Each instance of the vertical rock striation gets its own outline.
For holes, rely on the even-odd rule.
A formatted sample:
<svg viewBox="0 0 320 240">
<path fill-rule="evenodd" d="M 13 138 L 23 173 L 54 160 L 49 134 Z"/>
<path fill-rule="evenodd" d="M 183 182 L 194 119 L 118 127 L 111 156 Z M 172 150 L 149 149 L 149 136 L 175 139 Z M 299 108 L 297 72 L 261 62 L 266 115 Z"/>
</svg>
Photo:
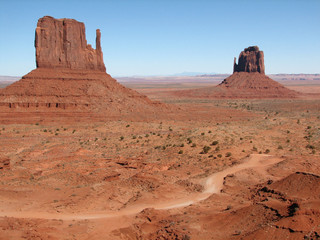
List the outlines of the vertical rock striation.
<svg viewBox="0 0 320 240">
<path fill-rule="evenodd" d="M 87 44 L 85 32 L 85 24 L 72 19 L 56 19 L 52 17 L 46 16 L 39 19 L 37 24 L 35 40 L 36 56 L 36 62 L 37 68 L 64 68 L 86 70 L 96 70 L 105 72 L 106 70 L 103 60 L 103 56 L 100 42 L 101 34 L 98 28 L 96 32 L 96 49 L 93 49 L 90 44 Z"/>
<path fill-rule="evenodd" d="M 264 58 L 264 54 L 263 51 L 259 51 L 259 47 L 257 46 L 251 46 L 247 48 L 246 48 L 240 53 L 238 63 L 237 65 L 236 61 L 236 57 L 234 60 L 234 68 L 233 72 L 249 72 L 247 73 L 253 72 L 257 72 L 263 74 L 265 74 Z"/>
</svg>

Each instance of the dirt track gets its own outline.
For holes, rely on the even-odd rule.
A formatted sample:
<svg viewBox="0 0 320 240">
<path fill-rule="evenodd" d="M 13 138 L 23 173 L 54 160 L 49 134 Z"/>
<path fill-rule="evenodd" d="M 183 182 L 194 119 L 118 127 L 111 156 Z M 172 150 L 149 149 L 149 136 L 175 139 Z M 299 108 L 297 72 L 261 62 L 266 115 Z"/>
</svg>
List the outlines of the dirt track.
<svg viewBox="0 0 320 240">
<path fill-rule="evenodd" d="M 52 219 L 75 220 L 117 218 L 137 214 L 147 208 L 153 208 L 157 210 L 178 208 L 188 206 L 190 205 L 206 199 L 213 194 L 219 193 L 223 186 L 224 179 L 227 175 L 235 173 L 245 169 L 257 169 L 262 170 L 281 161 L 281 159 L 270 155 L 258 154 L 251 154 L 243 163 L 226 169 L 220 172 L 215 173 L 201 181 L 204 186 L 204 191 L 197 194 L 191 194 L 184 198 L 168 201 L 156 203 L 150 203 L 134 205 L 128 208 L 115 212 L 98 212 L 90 214 L 62 214 L 56 213 L 34 212 L 0 212 L 0 217 L 28 218 L 35 219 L 33 218 L 42 219 Z"/>
</svg>

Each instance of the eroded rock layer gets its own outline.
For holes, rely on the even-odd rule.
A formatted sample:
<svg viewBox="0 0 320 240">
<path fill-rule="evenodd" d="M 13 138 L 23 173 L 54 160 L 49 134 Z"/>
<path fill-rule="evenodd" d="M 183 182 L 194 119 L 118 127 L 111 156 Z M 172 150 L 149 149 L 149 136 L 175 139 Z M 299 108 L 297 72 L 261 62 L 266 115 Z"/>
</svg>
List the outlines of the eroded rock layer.
<svg viewBox="0 0 320 240">
<path fill-rule="evenodd" d="M 273 80 L 264 74 L 259 73 L 255 72 L 250 73 L 244 72 L 236 72 L 224 80 L 216 87 L 221 89 L 222 95 L 223 96 L 231 98 L 239 97 L 242 98 L 291 98 L 297 96 L 297 92 L 296 92 L 285 87 L 279 83 Z"/>
<path fill-rule="evenodd" d="M 105 110 L 112 114 L 119 114 L 129 112 L 142 112 L 145 110 L 153 111 L 155 106 L 161 105 L 150 100 L 145 96 L 123 86 L 105 72 L 85 70 L 60 69 L 59 71 L 52 69 L 38 68 L 23 76 L 21 80 L 12 84 L 0 92 L 0 107 L 7 107 L 17 110 L 24 108 L 43 110 L 61 110 L 65 109 L 72 110 L 80 110 L 98 111 Z"/>
</svg>

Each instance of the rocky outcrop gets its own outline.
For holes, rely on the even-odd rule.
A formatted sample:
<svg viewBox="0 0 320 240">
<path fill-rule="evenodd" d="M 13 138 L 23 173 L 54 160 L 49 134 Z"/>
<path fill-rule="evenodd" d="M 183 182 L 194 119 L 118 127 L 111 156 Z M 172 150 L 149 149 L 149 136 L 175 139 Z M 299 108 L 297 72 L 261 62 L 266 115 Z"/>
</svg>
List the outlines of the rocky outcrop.
<svg viewBox="0 0 320 240">
<path fill-rule="evenodd" d="M 100 40 L 101 34 L 99 29 L 96 30 L 96 49 L 93 49 L 90 44 L 88 46 L 86 39 L 84 23 L 71 19 L 56 19 L 52 17 L 46 16 L 39 19 L 35 33 L 36 62 L 37 68 L 65 68 L 76 69 L 106 71 L 103 59 Z"/>
<path fill-rule="evenodd" d="M 236 58 L 234 58 L 234 68 L 233 72 L 249 72 L 247 73 L 256 72 L 264 74 L 265 74 L 264 58 L 264 54 L 263 51 L 260 51 L 258 46 L 253 46 L 246 48 L 240 53 L 239 57 L 238 64 L 236 62 Z"/>
</svg>

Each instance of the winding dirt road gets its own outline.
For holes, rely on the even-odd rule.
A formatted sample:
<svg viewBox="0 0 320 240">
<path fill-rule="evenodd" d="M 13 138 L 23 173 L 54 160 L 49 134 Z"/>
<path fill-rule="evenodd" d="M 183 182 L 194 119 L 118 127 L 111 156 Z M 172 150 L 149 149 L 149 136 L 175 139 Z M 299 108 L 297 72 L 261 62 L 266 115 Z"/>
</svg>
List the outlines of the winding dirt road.
<svg viewBox="0 0 320 240">
<path fill-rule="evenodd" d="M 215 193 L 219 193 L 223 186 L 224 177 L 230 174 L 233 174 L 242 170 L 247 169 L 263 170 L 272 165 L 282 161 L 282 159 L 270 155 L 256 154 L 252 154 L 241 164 L 231 167 L 220 172 L 215 173 L 201 181 L 204 186 L 204 191 L 200 193 L 188 195 L 187 197 L 179 199 L 174 199 L 169 201 L 165 200 L 162 202 L 156 203 L 136 204 L 118 211 L 109 212 L 89 213 L 82 214 L 82 213 L 69 214 L 61 213 L 35 212 L 0 212 L 0 217 L 29 218 L 52 219 L 73 220 L 106 219 L 116 218 L 138 214 L 138 213 L 147 208 L 153 208 L 158 210 L 165 209 L 171 209 L 183 207 L 193 204 L 206 199 Z"/>
</svg>

